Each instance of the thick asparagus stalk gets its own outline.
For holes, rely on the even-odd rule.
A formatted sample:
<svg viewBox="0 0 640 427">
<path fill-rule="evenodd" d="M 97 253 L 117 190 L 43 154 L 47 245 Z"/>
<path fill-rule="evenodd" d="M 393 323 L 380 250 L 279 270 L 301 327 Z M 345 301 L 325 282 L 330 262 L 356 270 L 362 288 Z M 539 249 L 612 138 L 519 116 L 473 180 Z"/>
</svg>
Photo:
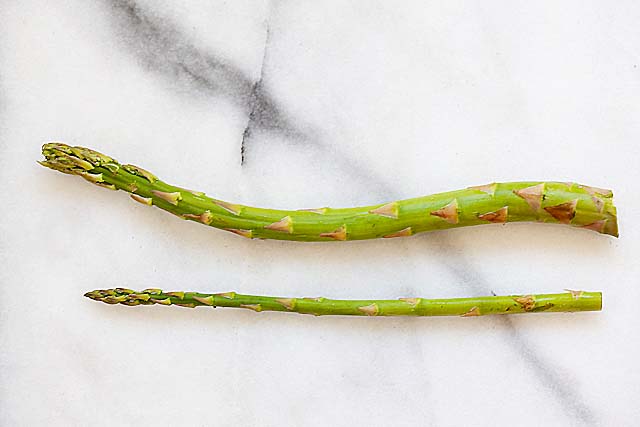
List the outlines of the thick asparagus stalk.
<svg viewBox="0 0 640 427">
<path fill-rule="evenodd" d="M 306 209 L 294 211 L 257 208 L 218 200 L 201 193 L 166 184 L 149 172 L 137 166 L 120 164 L 112 158 L 83 147 L 73 147 L 60 143 L 47 143 L 42 150 L 45 160 L 40 164 L 64 173 L 78 175 L 95 184 L 110 189 L 127 191 L 135 201 L 149 206 L 154 205 L 182 218 L 198 222 L 250 238 L 308 241 L 337 241 L 410 236 L 417 233 L 448 228 L 506 222 L 529 221 L 567 224 L 618 237 L 616 209 L 611 191 L 568 182 L 522 182 L 496 183 L 417 198 L 364 207 L 336 209 L 326 208 Z"/>
<path fill-rule="evenodd" d="M 537 312 L 557 312 L 600 311 L 602 306 L 602 294 L 598 292 L 570 291 L 558 294 L 549 294 L 442 299 L 402 298 L 395 300 L 337 300 L 322 298 L 293 298 L 243 295 L 232 292 L 209 294 L 193 292 L 164 292 L 159 289 L 147 289 L 140 292 L 122 288 L 105 290 L 95 290 L 84 294 L 89 298 L 111 304 L 122 304 L 130 306 L 159 304 L 164 305 L 175 305 L 191 308 L 198 306 L 243 308 L 259 312 L 264 311 L 278 311 L 317 315 L 394 316 L 472 316 Z"/>
</svg>

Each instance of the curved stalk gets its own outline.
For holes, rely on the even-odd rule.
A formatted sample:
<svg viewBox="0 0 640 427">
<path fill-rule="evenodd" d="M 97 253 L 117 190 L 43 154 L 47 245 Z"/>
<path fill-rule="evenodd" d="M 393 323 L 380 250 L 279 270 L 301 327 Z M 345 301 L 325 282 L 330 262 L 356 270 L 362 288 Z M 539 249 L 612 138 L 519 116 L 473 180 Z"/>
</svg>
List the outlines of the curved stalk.
<svg viewBox="0 0 640 427">
<path fill-rule="evenodd" d="M 435 299 L 413 298 L 401 298 L 397 300 L 338 300 L 322 298 L 296 298 L 244 295 L 231 292 L 212 294 L 193 292 L 165 292 L 159 289 L 148 289 L 138 292 L 123 288 L 105 290 L 97 290 L 86 293 L 85 297 L 110 304 L 121 304 L 131 306 L 156 304 L 169 306 L 174 305 L 191 308 L 199 306 L 243 308 L 258 312 L 265 311 L 295 312 L 300 314 L 323 315 L 384 316 L 461 316 L 465 317 L 487 315 L 547 312 L 600 311 L 602 306 L 602 294 L 598 292 L 570 291 L 558 294 L 519 295 L 513 296 L 490 296 L 470 298 Z"/>
<path fill-rule="evenodd" d="M 308 241 L 336 241 L 404 237 L 423 232 L 458 227 L 495 223 L 531 221 L 571 225 L 618 237 L 616 209 L 611 191 L 569 182 L 520 182 L 496 183 L 422 197 L 363 207 L 335 209 L 329 208 L 304 209 L 295 211 L 257 208 L 228 202 L 209 197 L 203 193 L 188 190 L 165 183 L 149 172 L 137 166 L 121 164 L 112 158 L 83 147 L 73 147 L 60 143 L 44 144 L 42 151 L 45 158 L 40 164 L 64 173 L 78 175 L 92 183 L 106 188 L 127 191 L 135 201 L 162 209 L 185 219 L 198 222 L 250 238 Z"/>
</svg>

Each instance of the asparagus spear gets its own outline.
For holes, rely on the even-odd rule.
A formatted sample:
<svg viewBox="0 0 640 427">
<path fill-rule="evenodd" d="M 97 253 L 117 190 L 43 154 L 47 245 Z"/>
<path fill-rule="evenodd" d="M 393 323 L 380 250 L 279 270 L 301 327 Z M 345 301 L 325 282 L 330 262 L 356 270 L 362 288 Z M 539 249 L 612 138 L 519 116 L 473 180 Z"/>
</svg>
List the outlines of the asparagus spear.
<svg viewBox="0 0 640 427">
<path fill-rule="evenodd" d="M 88 298 L 110 304 L 122 304 L 130 306 L 159 304 L 160 305 L 175 305 L 191 308 L 198 306 L 243 308 L 259 312 L 268 311 L 296 312 L 300 314 L 327 315 L 384 316 L 472 316 L 537 312 L 557 312 L 600 311 L 602 306 L 602 296 L 601 292 L 569 291 L 558 294 L 548 294 L 442 299 L 402 298 L 395 300 L 337 300 L 322 298 L 293 298 L 243 295 L 232 292 L 209 294 L 194 292 L 165 292 L 159 289 L 146 289 L 140 292 L 122 288 L 104 290 L 95 290 L 84 294 Z"/>
<path fill-rule="evenodd" d="M 80 176 L 92 183 L 110 189 L 127 191 L 135 201 L 162 209 L 185 219 L 198 222 L 249 238 L 307 241 L 336 241 L 402 237 L 428 231 L 483 224 L 528 221 L 567 224 L 618 237 L 617 217 L 612 191 L 569 182 L 522 182 L 496 183 L 417 198 L 364 207 L 335 209 L 329 208 L 305 209 L 294 211 L 257 208 L 228 202 L 209 197 L 203 193 L 188 190 L 165 183 L 149 172 L 137 166 L 119 163 L 110 157 L 84 147 L 73 147 L 60 143 L 46 143 L 42 149 L 45 160 L 38 163 L 55 170 Z"/>
</svg>

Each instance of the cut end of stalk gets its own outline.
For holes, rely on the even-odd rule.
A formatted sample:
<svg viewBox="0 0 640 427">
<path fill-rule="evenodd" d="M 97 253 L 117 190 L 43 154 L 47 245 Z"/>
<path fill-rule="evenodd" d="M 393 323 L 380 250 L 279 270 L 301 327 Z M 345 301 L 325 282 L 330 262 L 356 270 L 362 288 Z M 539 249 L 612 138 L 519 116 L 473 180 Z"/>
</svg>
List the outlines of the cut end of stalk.
<svg viewBox="0 0 640 427">
<path fill-rule="evenodd" d="M 616 216 L 613 217 L 613 218 L 607 221 L 606 221 L 604 229 L 602 233 L 610 235 L 617 238 L 619 235 L 617 220 Z"/>
<path fill-rule="evenodd" d="M 618 238 L 619 236 L 617 217 L 617 209 L 613 203 L 613 193 L 611 193 L 611 205 L 608 206 L 606 210 L 609 215 L 609 219 L 606 221 L 604 229 L 604 234 L 608 234 Z"/>
<path fill-rule="evenodd" d="M 614 237 L 619 237 L 617 210 L 613 199 L 614 195 L 612 190 L 605 189 L 576 184 L 578 188 L 583 190 L 591 196 L 596 211 L 606 218 L 587 223 L 576 224 L 577 220 L 573 221 L 574 225 L 579 225 L 583 228 L 589 229 L 600 233 L 610 235 Z"/>
</svg>

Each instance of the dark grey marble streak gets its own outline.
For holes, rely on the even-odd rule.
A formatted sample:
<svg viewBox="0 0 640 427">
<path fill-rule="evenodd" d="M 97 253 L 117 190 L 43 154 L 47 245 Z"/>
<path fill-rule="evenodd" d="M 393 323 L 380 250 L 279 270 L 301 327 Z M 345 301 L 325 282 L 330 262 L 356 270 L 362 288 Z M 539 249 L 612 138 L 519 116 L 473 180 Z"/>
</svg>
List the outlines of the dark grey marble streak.
<svg viewBox="0 0 640 427">
<path fill-rule="evenodd" d="M 302 125 L 286 113 L 273 95 L 269 93 L 264 82 L 271 30 L 268 22 L 260 75 L 257 81 L 253 81 L 239 69 L 214 53 L 204 52 L 196 47 L 168 21 L 159 17 L 149 10 L 144 10 L 132 0 L 111 0 L 110 5 L 121 38 L 128 48 L 145 68 L 169 81 L 174 85 L 181 85 L 191 92 L 204 93 L 212 97 L 224 97 L 245 111 L 247 115 L 247 122 L 240 143 L 244 163 L 246 151 L 255 131 L 276 133 L 281 137 L 290 139 L 309 148 L 321 152 L 327 148 L 311 127 Z M 593 412 L 576 390 L 568 384 L 558 368 L 539 354 L 533 345 L 524 338 L 509 319 L 501 317 L 505 338 L 530 369 L 530 375 L 552 392 L 574 420 L 586 425 L 594 424 L 595 420 Z M 487 295 L 491 288 L 473 266 L 456 255 L 456 263 L 445 262 L 451 274 L 475 295 Z M 381 179 L 354 160 L 343 154 L 331 160 L 344 165 L 346 171 L 367 188 L 375 186 L 378 192 L 392 197 L 395 192 Z M 451 240 L 444 232 L 420 237 L 430 245 L 436 245 L 447 251 L 453 251 Z M 422 356 L 423 363 L 428 362 L 428 353 Z"/>
<path fill-rule="evenodd" d="M 293 126 L 280 112 L 280 108 L 275 104 L 275 100 L 270 96 L 264 82 L 265 65 L 269 49 L 271 31 L 269 23 L 269 16 L 267 16 L 265 42 L 259 77 L 253 86 L 249 102 L 250 110 L 247 123 L 242 136 L 241 147 L 241 163 L 244 164 L 245 158 L 245 147 L 247 143 L 251 138 L 254 129 L 271 132 L 275 132 L 288 138 L 307 139 L 305 133 Z"/>
<path fill-rule="evenodd" d="M 148 10 L 144 10 L 133 1 L 123 0 L 110 0 L 112 15 L 115 19 L 118 29 L 119 38 L 135 55 L 140 64 L 148 70 L 166 77 L 175 85 L 187 86 L 192 91 L 212 96 L 225 96 L 241 105 L 247 105 L 254 84 L 237 68 L 218 56 L 205 53 L 195 47 L 172 25 Z"/>
<path fill-rule="evenodd" d="M 171 22 L 154 14 L 152 10 L 144 9 L 132 0 L 110 0 L 110 8 L 118 29 L 119 38 L 135 56 L 139 63 L 148 70 L 185 89 L 191 93 L 204 94 L 211 97 L 223 97 L 245 111 L 249 119 L 247 129 L 258 129 L 276 132 L 292 136 L 305 136 L 286 114 L 277 101 L 273 99 L 262 83 L 262 70 L 258 81 L 254 81 L 240 69 L 214 53 L 206 52 L 193 45 Z M 268 30 L 265 40 L 263 63 L 266 56 L 269 41 Z"/>
<path fill-rule="evenodd" d="M 340 166 L 351 182 L 357 183 L 368 189 L 374 186 L 382 198 L 380 202 L 397 197 L 396 191 L 383 181 L 376 179 L 375 174 L 357 159 L 332 146 L 332 153 L 327 152 L 328 147 L 319 136 L 322 131 L 293 118 L 269 91 L 265 83 L 265 77 L 270 39 L 269 21 L 267 16 L 265 41 L 260 76 L 255 82 L 241 70 L 214 53 L 204 51 L 197 47 L 168 20 L 139 5 L 134 0 L 109 0 L 108 4 L 118 37 L 126 48 L 145 69 L 169 82 L 171 87 L 188 92 L 191 97 L 205 95 L 219 99 L 224 98 L 243 110 L 247 116 L 247 123 L 239 141 L 242 165 L 246 164 L 248 148 L 255 140 L 255 133 L 265 132 L 277 135 L 283 141 L 301 146 L 316 153 L 319 159 Z"/>
<path fill-rule="evenodd" d="M 495 319 L 502 324 L 506 339 L 529 368 L 533 379 L 539 382 L 552 393 L 570 415 L 571 419 L 578 421 L 580 425 L 597 425 L 595 414 L 585 400 L 580 394 L 577 388 L 568 383 L 567 377 L 562 375 L 562 370 L 541 355 L 531 343 L 520 334 L 512 319 L 507 316 L 500 316 Z M 482 275 L 456 251 L 449 238 L 443 234 L 438 234 L 436 240 L 440 241 L 439 247 L 446 253 L 453 255 L 445 258 L 445 260 L 455 259 L 455 262 L 449 261 L 443 261 L 448 270 L 456 279 L 460 286 L 465 286 L 473 295 L 482 295 L 495 294 L 490 285 Z M 523 381 L 529 380 L 523 377 Z"/>
</svg>

